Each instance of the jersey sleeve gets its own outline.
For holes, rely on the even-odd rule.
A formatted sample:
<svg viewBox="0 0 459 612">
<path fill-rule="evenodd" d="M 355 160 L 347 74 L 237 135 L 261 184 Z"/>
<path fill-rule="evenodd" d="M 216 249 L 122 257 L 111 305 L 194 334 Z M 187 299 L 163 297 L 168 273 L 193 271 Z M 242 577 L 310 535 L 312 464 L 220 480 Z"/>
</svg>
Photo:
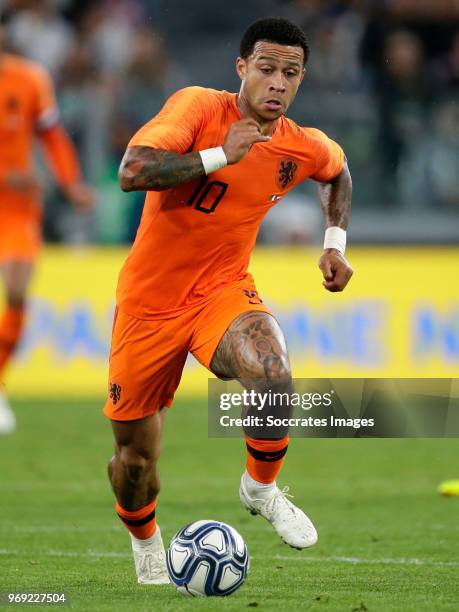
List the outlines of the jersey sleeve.
<svg viewBox="0 0 459 612">
<path fill-rule="evenodd" d="M 35 99 L 33 109 L 35 124 L 38 131 L 45 130 L 56 124 L 59 120 L 59 116 L 54 89 L 51 77 L 46 70 L 38 66 L 34 66 L 31 71 L 32 78 L 34 82 L 35 90 Z"/>
<path fill-rule="evenodd" d="M 311 176 L 312 179 L 321 182 L 329 181 L 336 177 L 341 171 L 344 165 L 345 159 L 344 151 L 336 142 L 332 140 L 323 132 L 317 129 L 307 128 L 306 131 L 317 143 L 317 149 L 316 168 L 314 172 Z"/>
<path fill-rule="evenodd" d="M 190 150 L 200 129 L 206 122 L 212 111 L 212 103 L 206 89 L 198 87 L 188 87 L 177 92 L 170 97 L 160 112 L 137 132 L 130 141 L 128 146 L 145 146 L 173 151 L 179 153 L 185 153 Z"/>
</svg>

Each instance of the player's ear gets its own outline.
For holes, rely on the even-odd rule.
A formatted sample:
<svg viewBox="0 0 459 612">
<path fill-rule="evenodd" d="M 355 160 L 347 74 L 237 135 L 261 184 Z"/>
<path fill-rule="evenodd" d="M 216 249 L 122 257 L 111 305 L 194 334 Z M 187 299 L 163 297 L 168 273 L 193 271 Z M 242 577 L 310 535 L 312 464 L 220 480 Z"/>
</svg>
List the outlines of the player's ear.
<svg viewBox="0 0 459 612">
<path fill-rule="evenodd" d="M 244 80 L 246 76 L 246 69 L 247 67 L 246 60 L 240 57 L 238 57 L 236 61 L 236 71 L 238 75 L 241 80 Z"/>
<path fill-rule="evenodd" d="M 306 68 L 303 68 L 301 73 L 300 82 L 300 86 L 301 84 L 302 83 L 306 73 Z"/>
</svg>

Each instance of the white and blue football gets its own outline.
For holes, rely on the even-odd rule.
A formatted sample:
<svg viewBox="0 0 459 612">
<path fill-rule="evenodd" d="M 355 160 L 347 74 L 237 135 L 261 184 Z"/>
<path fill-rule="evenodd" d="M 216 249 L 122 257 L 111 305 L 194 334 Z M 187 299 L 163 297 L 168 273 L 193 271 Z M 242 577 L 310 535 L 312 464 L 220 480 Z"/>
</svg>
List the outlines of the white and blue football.
<svg viewBox="0 0 459 612">
<path fill-rule="evenodd" d="M 186 526 L 173 537 L 167 552 L 167 566 L 170 579 L 180 593 L 193 596 L 226 596 L 235 592 L 244 582 L 248 571 L 249 559 L 247 548 L 244 539 L 235 529 L 225 523 L 211 520 L 200 520 Z"/>
</svg>

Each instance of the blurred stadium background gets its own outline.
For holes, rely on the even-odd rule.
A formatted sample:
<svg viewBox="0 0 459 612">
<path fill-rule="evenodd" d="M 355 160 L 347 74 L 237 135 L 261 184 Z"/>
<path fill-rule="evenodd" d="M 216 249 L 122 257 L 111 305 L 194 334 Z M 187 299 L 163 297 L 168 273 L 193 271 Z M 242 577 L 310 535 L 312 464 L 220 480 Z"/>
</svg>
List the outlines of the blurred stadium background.
<svg viewBox="0 0 459 612">
<path fill-rule="evenodd" d="M 34 283 L 28 329 L 6 383 L 12 395 L 104 394 L 111 319 L 117 274 L 129 243 L 133 240 L 143 205 L 143 194 L 123 194 L 117 185 L 117 169 L 126 145 L 134 131 L 156 113 L 173 90 L 192 84 L 238 90 L 234 64 L 241 33 L 253 19 L 271 14 L 287 16 L 306 28 L 312 48 L 306 79 L 290 114 L 301 124 L 319 127 L 344 146 L 354 179 L 354 201 L 350 227 L 348 255 L 357 272 L 348 290 L 338 297 L 324 293 L 314 262 L 322 235 L 322 221 L 314 183 L 304 185 L 270 213 L 261 230 L 257 253 L 252 266 L 261 293 L 277 312 L 286 331 L 296 376 L 453 376 L 459 363 L 459 290 L 457 286 L 459 226 L 459 3 L 449 0 L 253 0 L 222 5 L 211 0 L 170 2 L 165 0 L 6 0 L 8 47 L 47 66 L 55 79 L 63 121 L 79 150 L 86 179 L 97 188 L 97 207 L 91 214 L 78 212 L 65 202 L 45 171 L 46 188 L 44 233 L 47 244 Z M 207 374 L 189 359 L 185 389 L 203 391 Z"/>
</svg>

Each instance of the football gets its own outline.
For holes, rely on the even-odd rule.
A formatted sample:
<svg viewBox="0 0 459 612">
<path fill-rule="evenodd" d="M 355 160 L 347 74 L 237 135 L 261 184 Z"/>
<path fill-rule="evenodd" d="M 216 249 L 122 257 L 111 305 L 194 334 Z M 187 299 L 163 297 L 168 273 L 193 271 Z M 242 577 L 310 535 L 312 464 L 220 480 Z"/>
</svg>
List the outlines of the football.
<svg viewBox="0 0 459 612">
<path fill-rule="evenodd" d="M 170 579 L 180 593 L 184 595 L 197 596 L 226 596 L 235 592 L 244 583 L 249 567 L 249 556 L 245 542 L 241 535 L 232 527 L 224 523 L 211 520 L 201 520 L 190 524 L 181 529 L 173 538 L 167 552 L 167 566 Z"/>
</svg>

